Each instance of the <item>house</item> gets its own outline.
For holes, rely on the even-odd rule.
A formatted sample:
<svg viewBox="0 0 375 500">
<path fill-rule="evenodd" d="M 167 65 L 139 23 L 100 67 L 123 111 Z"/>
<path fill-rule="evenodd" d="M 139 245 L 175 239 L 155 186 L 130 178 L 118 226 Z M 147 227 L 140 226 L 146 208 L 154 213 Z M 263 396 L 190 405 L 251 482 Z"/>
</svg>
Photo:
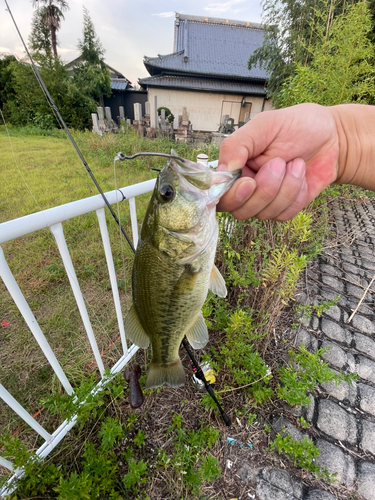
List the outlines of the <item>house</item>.
<svg viewBox="0 0 375 500">
<path fill-rule="evenodd" d="M 143 114 L 145 110 L 144 106 L 147 99 L 147 91 L 140 89 L 134 89 L 131 83 L 123 74 L 107 64 L 106 66 L 110 73 L 112 93 L 110 97 L 103 96 L 103 102 L 100 104 L 106 107 L 110 107 L 112 117 L 115 121 L 119 113 L 119 107 L 123 106 L 124 110 L 124 114 L 126 118 L 134 119 L 134 110 L 133 103 L 141 103 L 143 108 Z M 81 56 L 65 65 L 66 70 L 71 77 L 73 74 L 74 66 L 80 61 Z"/>
<path fill-rule="evenodd" d="M 246 113 L 250 113 L 250 119 L 263 110 L 272 108 L 271 102 L 266 98 L 265 85 L 267 73 L 258 67 L 248 69 L 248 58 L 262 44 L 264 33 L 261 25 L 249 22 L 185 15 L 176 13 L 174 32 L 174 45 L 172 54 L 144 58 L 144 64 L 150 76 L 139 80 L 139 84 L 148 91 L 148 100 L 152 102 L 156 94 L 158 106 L 166 106 L 176 116 L 181 115 L 182 107 L 187 107 L 190 120 L 195 131 L 217 131 L 224 115 L 228 115 L 234 119 L 235 126 L 244 121 Z"/>
</svg>

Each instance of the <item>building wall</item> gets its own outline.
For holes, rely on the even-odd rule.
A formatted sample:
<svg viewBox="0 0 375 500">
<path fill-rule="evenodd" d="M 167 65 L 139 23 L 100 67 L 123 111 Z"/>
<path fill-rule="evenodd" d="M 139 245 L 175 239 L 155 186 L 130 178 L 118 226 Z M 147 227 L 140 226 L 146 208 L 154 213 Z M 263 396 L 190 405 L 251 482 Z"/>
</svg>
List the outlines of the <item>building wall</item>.
<svg viewBox="0 0 375 500">
<path fill-rule="evenodd" d="M 223 106 L 223 102 L 233 102 L 240 103 L 245 95 L 223 94 L 182 90 L 176 90 L 156 88 L 148 88 L 148 100 L 153 103 L 154 95 L 157 95 L 157 107 L 163 106 L 169 108 L 176 118 L 182 114 L 182 108 L 186 107 L 189 114 L 189 120 L 191 121 L 194 131 L 217 131 L 221 122 L 221 118 Z M 263 97 L 255 96 L 245 96 L 246 103 L 251 103 L 250 119 L 262 111 L 264 101 L 267 103 Z M 232 107 L 238 109 L 238 105 Z M 227 109 L 227 104 L 224 109 Z"/>
<path fill-rule="evenodd" d="M 134 110 L 133 103 L 141 103 L 142 107 L 142 114 L 145 115 L 145 103 L 147 100 L 147 91 L 138 91 L 129 89 L 124 91 L 113 90 L 111 96 L 109 97 L 104 96 L 104 106 L 109 106 L 111 110 L 112 119 L 116 121 L 119 114 L 119 107 L 122 106 L 124 107 L 124 113 L 125 117 L 134 120 Z"/>
</svg>

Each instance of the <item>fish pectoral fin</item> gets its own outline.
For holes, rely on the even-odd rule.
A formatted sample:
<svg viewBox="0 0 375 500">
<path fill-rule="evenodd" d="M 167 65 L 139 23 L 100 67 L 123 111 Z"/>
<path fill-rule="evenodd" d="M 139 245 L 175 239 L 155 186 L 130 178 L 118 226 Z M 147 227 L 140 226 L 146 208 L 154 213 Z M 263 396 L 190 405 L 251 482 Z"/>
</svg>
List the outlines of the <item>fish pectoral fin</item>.
<svg viewBox="0 0 375 500">
<path fill-rule="evenodd" d="M 186 336 L 191 346 L 195 349 L 201 349 L 207 344 L 208 340 L 208 331 L 202 313 L 200 312 L 194 324 L 190 327 L 188 332 Z"/>
<path fill-rule="evenodd" d="M 134 305 L 132 305 L 125 319 L 124 324 L 126 336 L 128 338 L 136 345 L 141 348 L 146 349 L 150 342 L 149 338 L 140 322 L 136 311 Z"/>
<path fill-rule="evenodd" d="M 226 297 L 227 293 L 227 290 L 224 279 L 221 274 L 217 267 L 214 264 L 210 275 L 209 289 L 215 294 L 221 297 Z"/>
</svg>

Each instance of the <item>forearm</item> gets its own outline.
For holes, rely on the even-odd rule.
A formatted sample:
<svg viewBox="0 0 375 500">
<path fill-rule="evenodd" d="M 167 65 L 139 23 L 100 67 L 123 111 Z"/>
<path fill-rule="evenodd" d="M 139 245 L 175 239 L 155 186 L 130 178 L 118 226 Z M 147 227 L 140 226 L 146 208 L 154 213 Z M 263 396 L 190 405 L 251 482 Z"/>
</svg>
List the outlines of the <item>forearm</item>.
<svg viewBox="0 0 375 500">
<path fill-rule="evenodd" d="M 352 104 L 344 104 L 329 108 L 335 120 L 339 141 L 339 148 L 338 173 L 336 183 L 341 184 L 351 184 L 375 191 L 375 106 Z"/>
</svg>

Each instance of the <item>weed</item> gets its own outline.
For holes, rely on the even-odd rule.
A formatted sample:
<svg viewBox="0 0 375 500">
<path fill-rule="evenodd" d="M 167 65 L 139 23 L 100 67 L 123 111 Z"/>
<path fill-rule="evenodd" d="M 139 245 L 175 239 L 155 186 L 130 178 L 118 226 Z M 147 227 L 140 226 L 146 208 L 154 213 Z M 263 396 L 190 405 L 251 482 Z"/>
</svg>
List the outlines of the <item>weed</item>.
<svg viewBox="0 0 375 500">
<path fill-rule="evenodd" d="M 200 488 L 203 481 L 211 481 L 221 476 L 221 471 L 217 464 L 217 459 L 208 452 L 219 438 L 219 432 L 210 426 L 201 425 L 201 427 L 195 431 L 188 432 L 182 427 L 174 429 L 174 454 L 170 462 L 177 479 L 180 476 L 190 492 L 195 495 L 199 494 Z M 159 455 L 165 463 L 167 457 Z"/>
<path fill-rule="evenodd" d="M 147 472 L 147 464 L 142 460 L 136 462 L 133 458 L 129 462 L 129 472 L 123 477 L 123 481 L 126 488 L 131 488 L 137 485 L 137 486 L 146 482 L 146 477 L 144 477 Z"/>
<path fill-rule="evenodd" d="M 253 425 L 257 417 L 257 415 L 255 414 L 250 413 L 248 416 L 248 425 Z"/>
<path fill-rule="evenodd" d="M 304 436 L 301 441 L 295 441 L 290 435 L 282 436 L 281 434 L 277 434 L 275 440 L 270 443 L 269 449 L 277 451 L 279 454 L 284 453 L 292 460 L 295 466 L 301 467 L 314 473 L 317 477 L 322 478 L 329 482 L 333 482 L 337 474 L 330 474 L 326 469 L 322 469 L 319 465 L 315 463 L 315 459 L 319 456 L 319 450 L 310 438 Z"/>
<path fill-rule="evenodd" d="M 298 420 L 301 425 L 306 428 L 310 427 L 310 426 L 309 422 L 306 421 L 302 415 Z"/>
<path fill-rule="evenodd" d="M 318 304 L 314 305 L 310 305 L 306 304 L 300 305 L 298 307 L 299 310 L 302 310 L 303 314 L 306 318 L 311 318 L 314 313 L 317 317 L 321 317 L 322 313 L 327 310 L 329 310 L 331 306 L 336 306 L 340 298 L 340 295 L 337 295 L 337 297 L 333 299 L 329 300 L 322 301 Z"/>
<path fill-rule="evenodd" d="M 302 343 L 298 351 L 289 350 L 289 364 L 278 369 L 278 373 L 281 381 L 278 385 L 277 394 L 280 399 L 284 399 L 291 406 L 299 405 L 306 406 L 310 401 L 309 392 L 314 390 L 315 386 L 333 380 L 338 384 L 343 380 L 350 382 L 358 377 L 354 374 L 345 374 L 341 373 L 338 375 L 329 367 L 328 363 L 324 363 L 322 359 L 324 354 L 329 348 L 324 349 L 322 348 L 318 349 L 316 353 L 310 353 Z"/>
</svg>

